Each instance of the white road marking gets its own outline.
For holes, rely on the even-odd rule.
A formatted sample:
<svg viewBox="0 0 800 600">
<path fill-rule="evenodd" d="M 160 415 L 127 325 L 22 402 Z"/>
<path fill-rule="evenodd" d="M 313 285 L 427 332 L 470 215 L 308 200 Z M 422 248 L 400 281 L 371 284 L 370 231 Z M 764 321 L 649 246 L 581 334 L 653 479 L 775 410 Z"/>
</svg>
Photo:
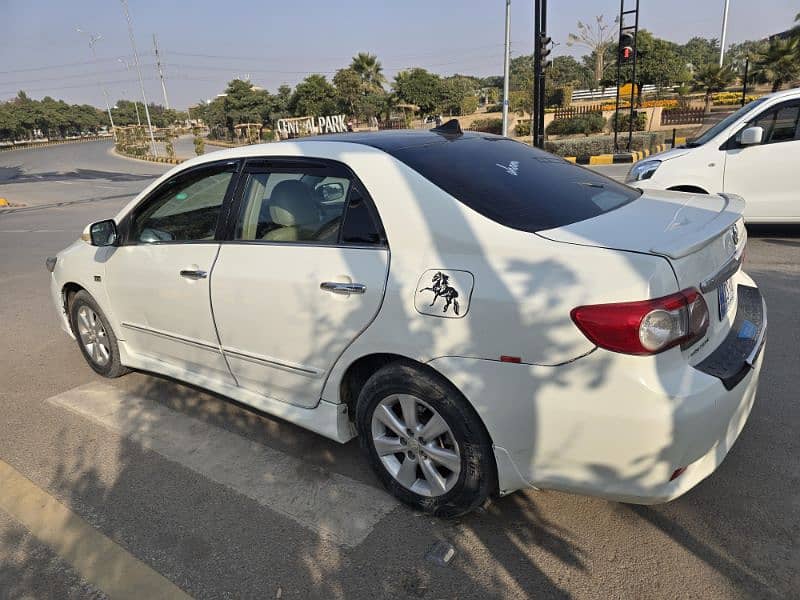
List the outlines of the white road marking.
<svg viewBox="0 0 800 600">
<path fill-rule="evenodd" d="M 50 403 L 70 410 L 136 442 L 210 479 L 242 494 L 341 545 L 354 547 L 361 543 L 381 519 L 399 505 L 383 491 L 312 465 L 274 449 L 260 445 L 233 433 L 171 410 L 153 401 L 124 391 L 102 382 L 92 382 L 50 398 Z"/>
<path fill-rule="evenodd" d="M 69 232 L 75 230 L 53 229 L 31 230 L 20 229 L 18 230 L 0 230 L 0 233 L 52 233 Z"/>
</svg>

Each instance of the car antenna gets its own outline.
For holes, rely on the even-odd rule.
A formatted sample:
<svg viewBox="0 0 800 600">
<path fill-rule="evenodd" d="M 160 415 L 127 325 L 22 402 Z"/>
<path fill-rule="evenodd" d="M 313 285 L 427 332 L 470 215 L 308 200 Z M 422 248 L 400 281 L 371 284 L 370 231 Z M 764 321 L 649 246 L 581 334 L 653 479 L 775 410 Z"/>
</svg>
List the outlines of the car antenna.
<svg viewBox="0 0 800 600">
<path fill-rule="evenodd" d="M 462 135 L 463 132 L 458 119 L 453 118 L 443 124 L 433 128 L 430 131 L 437 133 L 448 135 Z"/>
</svg>

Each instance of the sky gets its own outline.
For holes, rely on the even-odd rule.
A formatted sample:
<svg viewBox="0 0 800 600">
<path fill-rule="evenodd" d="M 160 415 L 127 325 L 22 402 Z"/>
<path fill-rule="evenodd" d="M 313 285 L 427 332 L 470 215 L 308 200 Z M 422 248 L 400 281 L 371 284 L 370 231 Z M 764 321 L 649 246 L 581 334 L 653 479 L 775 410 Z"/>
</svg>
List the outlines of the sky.
<svg viewBox="0 0 800 600">
<path fill-rule="evenodd" d="M 404 67 L 420 66 L 443 75 L 458 73 L 482 76 L 503 74 L 504 0 L 343 0 L 333 1 L 285 0 L 128 0 L 147 100 L 164 104 L 153 52 L 153 33 L 158 37 L 170 105 L 181 109 L 219 94 L 233 77 L 245 78 L 273 92 L 282 83 L 293 85 L 311 73 L 322 73 L 330 77 L 359 51 L 376 53 L 389 80 Z M 0 101 L 10 99 L 22 88 L 36 99 L 48 95 L 71 102 L 104 106 L 103 88 L 113 101 L 120 98 L 141 98 L 126 21 L 120 0 L 0 0 Z M 724 0 L 640 0 L 640 26 L 662 37 L 681 43 L 694 36 L 720 37 Z M 727 39 L 731 43 L 760 38 L 789 28 L 800 9 L 800 0 L 731 0 Z M 576 29 L 577 20 L 588 21 L 601 14 L 611 23 L 620 6 L 619 0 L 549 0 L 548 33 L 557 44 L 553 53 L 580 55 L 584 51 L 566 46 L 567 35 Z M 512 56 L 532 52 L 532 0 L 511 0 Z M 88 36 L 77 32 L 76 28 L 103 35 L 95 45 L 98 60 L 93 62 Z"/>
</svg>

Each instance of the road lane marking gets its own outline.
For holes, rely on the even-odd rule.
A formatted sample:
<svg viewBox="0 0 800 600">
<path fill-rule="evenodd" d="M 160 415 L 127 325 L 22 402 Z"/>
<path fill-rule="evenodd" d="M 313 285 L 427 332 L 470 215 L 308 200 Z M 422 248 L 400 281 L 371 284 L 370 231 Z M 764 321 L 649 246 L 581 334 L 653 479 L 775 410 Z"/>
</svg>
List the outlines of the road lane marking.
<svg viewBox="0 0 800 600">
<path fill-rule="evenodd" d="M 92 382 L 50 398 L 47 402 L 72 411 L 114 432 L 132 439 L 149 449 L 243 495 L 336 543 L 353 548 L 365 539 L 381 519 L 399 505 L 383 491 L 313 465 L 282 452 L 246 439 L 241 436 L 169 409 L 158 403 L 122 390 L 103 382 Z"/>
<path fill-rule="evenodd" d="M 87 522 L 30 481 L 8 464 L 0 460 L 0 508 L 25 527 L 39 540 L 50 547 L 88 582 L 113 599 L 187 599 L 191 598 L 171 582 L 94 528 Z"/>
</svg>

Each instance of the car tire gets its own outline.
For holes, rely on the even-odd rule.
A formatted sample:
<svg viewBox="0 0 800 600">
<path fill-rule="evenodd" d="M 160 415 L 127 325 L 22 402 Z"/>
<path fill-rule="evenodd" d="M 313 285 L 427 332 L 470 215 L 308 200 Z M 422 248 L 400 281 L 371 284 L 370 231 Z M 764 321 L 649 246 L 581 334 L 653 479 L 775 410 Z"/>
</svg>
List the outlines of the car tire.
<svg viewBox="0 0 800 600">
<path fill-rule="evenodd" d="M 69 306 L 70 323 L 78 345 L 86 361 L 93 370 L 104 377 L 115 378 L 127 373 L 130 370 L 121 364 L 117 339 L 105 315 L 90 294 L 84 290 L 80 290 L 71 299 Z"/>
<path fill-rule="evenodd" d="M 368 378 L 359 395 L 356 411 L 356 422 L 362 447 L 379 479 L 393 495 L 413 508 L 441 517 L 450 518 L 465 514 L 482 505 L 497 488 L 496 467 L 490 438 L 478 415 L 463 396 L 453 385 L 431 370 L 406 363 L 397 362 L 383 367 Z"/>
</svg>

